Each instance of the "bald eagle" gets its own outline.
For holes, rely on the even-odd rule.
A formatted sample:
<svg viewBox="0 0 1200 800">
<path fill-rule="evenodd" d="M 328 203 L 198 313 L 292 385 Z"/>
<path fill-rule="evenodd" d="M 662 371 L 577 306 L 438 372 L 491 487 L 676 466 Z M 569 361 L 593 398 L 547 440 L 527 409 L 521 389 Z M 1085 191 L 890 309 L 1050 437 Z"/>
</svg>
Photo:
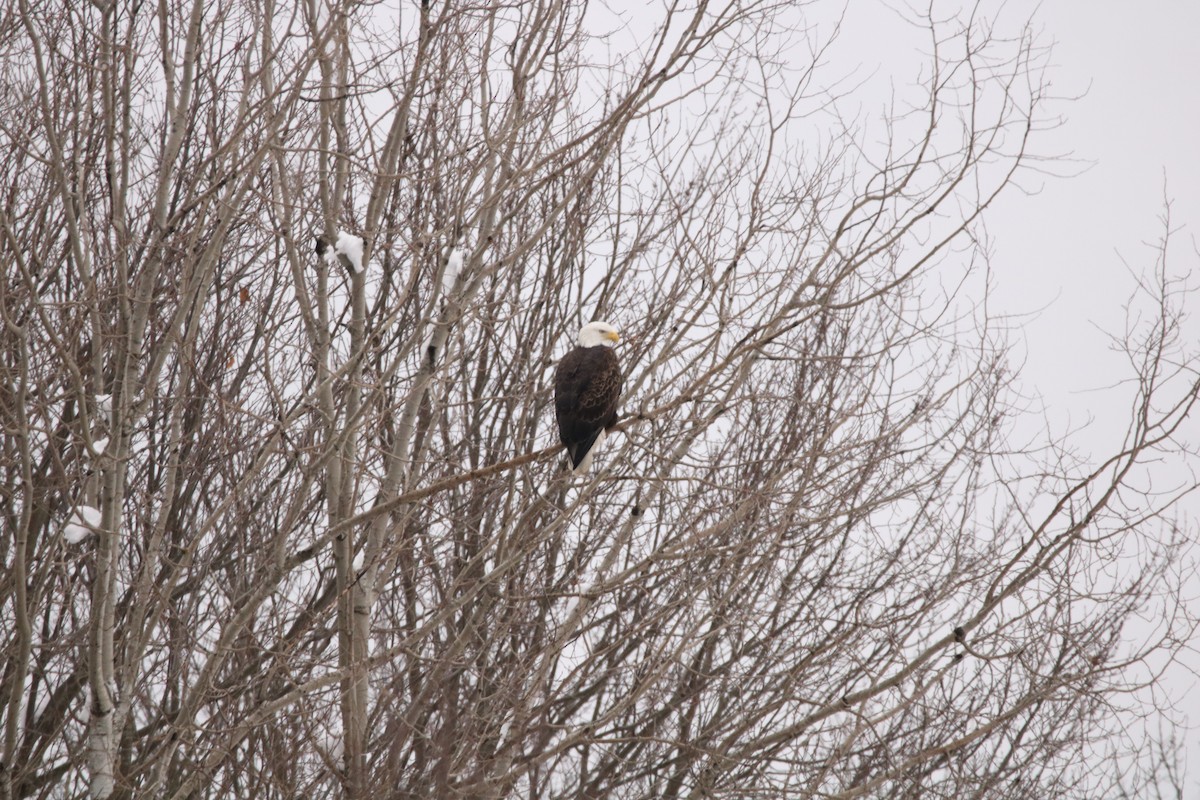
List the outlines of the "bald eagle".
<svg viewBox="0 0 1200 800">
<path fill-rule="evenodd" d="M 578 336 L 578 345 L 563 357 L 558 366 L 555 377 L 555 406 L 560 438 L 571 459 L 573 471 L 577 474 L 586 473 L 591 465 L 593 454 L 617 420 L 617 405 L 622 389 L 623 379 L 618 360 L 611 347 L 619 338 L 616 328 L 605 322 L 591 322 L 581 329 Z"/>
</svg>

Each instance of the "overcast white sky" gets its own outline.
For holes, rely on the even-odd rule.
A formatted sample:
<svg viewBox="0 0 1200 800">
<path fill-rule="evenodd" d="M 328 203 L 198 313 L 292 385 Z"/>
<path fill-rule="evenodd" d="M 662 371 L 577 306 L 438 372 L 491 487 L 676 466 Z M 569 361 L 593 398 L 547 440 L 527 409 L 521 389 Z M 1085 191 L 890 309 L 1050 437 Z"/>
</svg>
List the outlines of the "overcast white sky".
<svg viewBox="0 0 1200 800">
<path fill-rule="evenodd" d="M 1052 150 L 1069 152 L 1086 163 L 1085 172 L 1069 179 L 1048 179 L 1038 195 L 1005 197 L 988 222 L 996 244 L 997 296 L 1007 310 L 1047 309 L 1025 327 L 1028 357 L 1026 379 L 1043 390 L 1053 418 L 1060 406 L 1094 407 L 1077 393 L 1098 386 L 1096 367 L 1107 362 L 1105 344 L 1091 323 L 1110 329 L 1122 323 L 1122 304 L 1132 285 L 1121 258 L 1138 269 L 1153 264 L 1153 254 L 1145 244 L 1160 237 L 1164 196 L 1172 201 L 1172 224 L 1180 229 L 1171 252 L 1177 273 L 1200 265 L 1195 246 L 1200 237 L 1200 54 L 1200 3 L 1190 0 L 1152 0 L 1135 4 L 1110 0 L 1058 0 L 1041 4 L 1023 0 L 1008 7 L 1027 5 L 1054 46 L 1051 77 L 1054 89 L 1065 95 L 1083 94 L 1079 99 L 1062 105 L 1064 125 L 1042 137 Z"/>
<path fill-rule="evenodd" d="M 1134 3 L 1117 0 L 1011 0 L 1003 12 L 1011 21 L 1032 15 L 1046 42 L 1053 42 L 1050 79 L 1055 94 L 1079 98 L 1054 107 L 1065 119 L 1059 128 L 1042 136 L 1040 152 L 1071 153 L 1085 171 L 1072 177 L 1025 185 L 1039 190 L 1032 197 L 1016 193 L 1005 196 L 986 221 L 994 245 L 994 299 L 1004 313 L 1032 313 L 1014 334 L 1025 360 L 1021 386 L 1045 406 L 1046 419 L 1057 429 L 1088 425 L 1076 442 L 1100 452 L 1119 440 L 1125 401 L 1122 391 L 1102 391 L 1121 364 L 1097 329 L 1120 330 L 1133 279 L 1125 265 L 1138 270 L 1152 267 L 1155 255 L 1148 245 L 1162 236 L 1163 197 L 1172 201 L 1172 226 L 1177 229 L 1168 262 L 1174 274 L 1200 273 L 1200 67 L 1200 3 L 1195 0 L 1150 0 Z M 1200 723 L 1197 641 L 1187 662 L 1170 670 L 1163 683 L 1194 726 Z M 886 55 L 885 28 L 877 23 L 881 0 L 851 0 L 850 41 L 865 35 Z M 1189 792 L 1200 790 L 1200 730 L 1186 732 Z M 1200 613 L 1200 580 L 1195 573 L 1200 547 L 1193 546 L 1188 556 L 1193 613 Z M 1200 445 L 1200 420 L 1192 419 L 1184 432 L 1193 445 Z M 1191 342 L 1200 341 L 1199 313 L 1188 324 Z M 876 57 L 865 65 L 888 72 L 891 66 Z M 1184 510 L 1197 515 L 1200 504 L 1194 497 Z"/>
<path fill-rule="evenodd" d="M 1021 176 L 1021 185 L 1037 194 L 1008 193 L 985 218 L 993 243 L 994 301 L 1004 313 L 1024 314 L 1018 339 L 1027 358 L 1022 384 L 1044 396 L 1050 418 L 1065 426 L 1070 408 L 1093 412 L 1100 423 L 1105 403 L 1088 390 L 1106 383 L 1100 376 L 1116 366 L 1094 324 L 1113 331 L 1123 324 L 1123 304 L 1134 286 L 1121 257 L 1133 268 L 1152 267 L 1154 254 L 1145 244 L 1159 239 L 1164 195 L 1173 201 L 1172 218 L 1178 232 L 1172 254 L 1178 273 L 1200 264 L 1196 251 L 1200 235 L 1200 47 L 1200 3 L 1196 0 L 1147 0 L 1135 4 L 1119 0 L 984 0 L 985 16 L 999 10 L 1001 32 L 1012 32 L 1031 17 L 1043 43 L 1053 45 L 1048 78 L 1052 95 L 1078 99 L 1049 103 L 1048 110 L 1064 117 L 1060 127 L 1037 136 L 1033 149 L 1040 154 L 1065 154 L 1075 161 L 1054 168 L 1081 173 L 1068 178 Z M 900 95 L 921 57 L 912 47 L 922 45 L 889 8 L 902 7 L 901 0 L 849 0 L 842 39 L 829 60 L 835 72 L 855 68 L 855 54 L 862 60 L 861 71 L 880 84 L 894 83 Z M 821 10 L 836 13 L 840 4 L 832 1 Z M 943 0 L 934 7 L 951 9 L 954 0 Z M 1070 414 L 1072 424 L 1084 421 L 1077 412 Z"/>
<path fill-rule="evenodd" d="M 1051 421 L 1069 414 L 1074 424 L 1095 417 L 1086 433 L 1101 445 L 1117 432 L 1105 429 L 1109 415 L 1121 413 L 1115 393 L 1088 391 L 1104 384 L 1105 368 L 1117 367 L 1092 323 L 1110 329 L 1122 324 L 1122 302 L 1132 287 L 1122 259 L 1138 270 L 1153 264 L 1153 252 L 1144 244 L 1160 238 L 1163 196 L 1172 202 L 1171 219 L 1177 231 L 1168 259 L 1169 270 L 1181 276 L 1200 267 L 1200 69 L 1200 3 L 1195 0 L 1151 0 L 1135 3 L 1112 0 L 1054 0 L 1040 4 L 1022 0 L 1009 7 L 1028 5 L 1054 45 L 1052 82 L 1065 94 L 1087 93 L 1064 108 L 1066 121 L 1046 139 L 1091 164 L 1085 173 L 1066 180 L 1048 180 L 1036 197 L 1008 197 L 992 217 L 988 227 L 996 239 L 997 297 L 1011 311 L 1046 303 L 1046 310 L 1025 326 L 1026 383 L 1041 391 Z M 1200 722 L 1200 688 L 1193 671 L 1200 668 L 1194 649 L 1187 663 L 1172 670 L 1165 681 L 1194 726 Z M 1200 730 L 1187 731 L 1189 792 L 1200 790 Z M 1191 443 L 1200 445 L 1200 420 L 1192 419 L 1184 431 Z M 1192 612 L 1200 614 L 1200 580 L 1192 573 Z M 1199 315 L 1186 326 L 1192 342 L 1200 341 Z M 1200 503 L 1194 497 L 1184 508 L 1193 515 L 1200 511 Z M 1200 547 L 1193 546 L 1188 558 L 1194 571 Z"/>
</svg>

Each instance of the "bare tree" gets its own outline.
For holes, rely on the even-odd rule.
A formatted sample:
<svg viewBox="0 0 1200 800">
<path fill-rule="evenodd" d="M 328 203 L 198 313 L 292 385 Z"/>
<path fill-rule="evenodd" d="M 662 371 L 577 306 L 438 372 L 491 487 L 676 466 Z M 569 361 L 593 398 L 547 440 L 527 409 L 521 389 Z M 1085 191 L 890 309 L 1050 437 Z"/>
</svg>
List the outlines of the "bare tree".
<svg viewBox="0 0 1200 800">
<path fill-rule="evenodd" d="M 1037 162 L 1029 145 L 1042 125 L 1044 52 L 1026 29 L 1007 39 L 984 15 L 924 18 L 929 56 L 921 84 L 876 128 L 847 123 L 819 67 L 825 55 L 800 3 L 670 4 L 629 25 L 610 9 L 572 3 L 406 4 L 261 0 L 64 3 L 19 0 L 2 11 L 2 420 L 4 797 L 1097 797 L 1179 778 L 1165 730 L 1143 772 L 1095 768 L 1127 744 L 1110 729 L 1129 715 L 1119 707 L 1193 631 L 1170 567 L 1189 531 L 1167 515 L 1192 485 L 1149 485 L 1156 458 L 1193 459 L 1175 435 L 1198 395 L 1194 355 L 1178 329 L 1185 288 L 1166 266 L 1167 238 L 1134 301 L 1148 308 L 1114 344 L 1129 355 L 1130 426 L 1121 450 L 1096 463 L 1072 455 L 1069 442 L 1015 443 L 1005 320 L 986 313 L 988 253 L 979 225 L 991 202 Z M 549 375 L 581 324 L 596 317 L 623 328 L 624 417 L 588 480 L 567 477 L 554 438 Z M 1159 622 L 1132 646 L 1124 633 L 1146 613 Z"/>
</svg>

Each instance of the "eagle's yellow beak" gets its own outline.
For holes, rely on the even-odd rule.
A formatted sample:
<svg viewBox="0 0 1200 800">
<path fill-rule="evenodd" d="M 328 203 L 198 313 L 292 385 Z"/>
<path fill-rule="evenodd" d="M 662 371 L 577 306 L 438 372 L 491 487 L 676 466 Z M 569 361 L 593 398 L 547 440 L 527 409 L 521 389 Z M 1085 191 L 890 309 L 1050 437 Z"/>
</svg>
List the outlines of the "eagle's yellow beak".
<svg viewBox="0 0 1200 800">
<path fill-rule="evenodd" d="M 620 338 L 618 332 L 612 331 L 605 334 L 605 337 L 614 343 L 618 342 Z"/>
</svg>

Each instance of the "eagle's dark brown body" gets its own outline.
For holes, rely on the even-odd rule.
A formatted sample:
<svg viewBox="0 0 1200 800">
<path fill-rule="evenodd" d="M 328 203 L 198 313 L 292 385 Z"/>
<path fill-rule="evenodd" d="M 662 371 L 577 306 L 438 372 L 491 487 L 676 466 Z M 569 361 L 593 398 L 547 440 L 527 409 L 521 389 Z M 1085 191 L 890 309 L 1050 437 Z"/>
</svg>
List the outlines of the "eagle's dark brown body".
<svg viewBox="0 0 1200 800">
<path fill-rule="evenodd" d="M 555 378 L 555 405 L 560 437 L 570 456 L 573 469 L 578 469 L 602 431 L 611 430 L 617 422 L 617 405 L 622 390 L 623 378 L 617 356 L 610 347 L 600 345 L 591 347 L 578 346 L 566 354 L 559 364 Z"/>
</svg>

